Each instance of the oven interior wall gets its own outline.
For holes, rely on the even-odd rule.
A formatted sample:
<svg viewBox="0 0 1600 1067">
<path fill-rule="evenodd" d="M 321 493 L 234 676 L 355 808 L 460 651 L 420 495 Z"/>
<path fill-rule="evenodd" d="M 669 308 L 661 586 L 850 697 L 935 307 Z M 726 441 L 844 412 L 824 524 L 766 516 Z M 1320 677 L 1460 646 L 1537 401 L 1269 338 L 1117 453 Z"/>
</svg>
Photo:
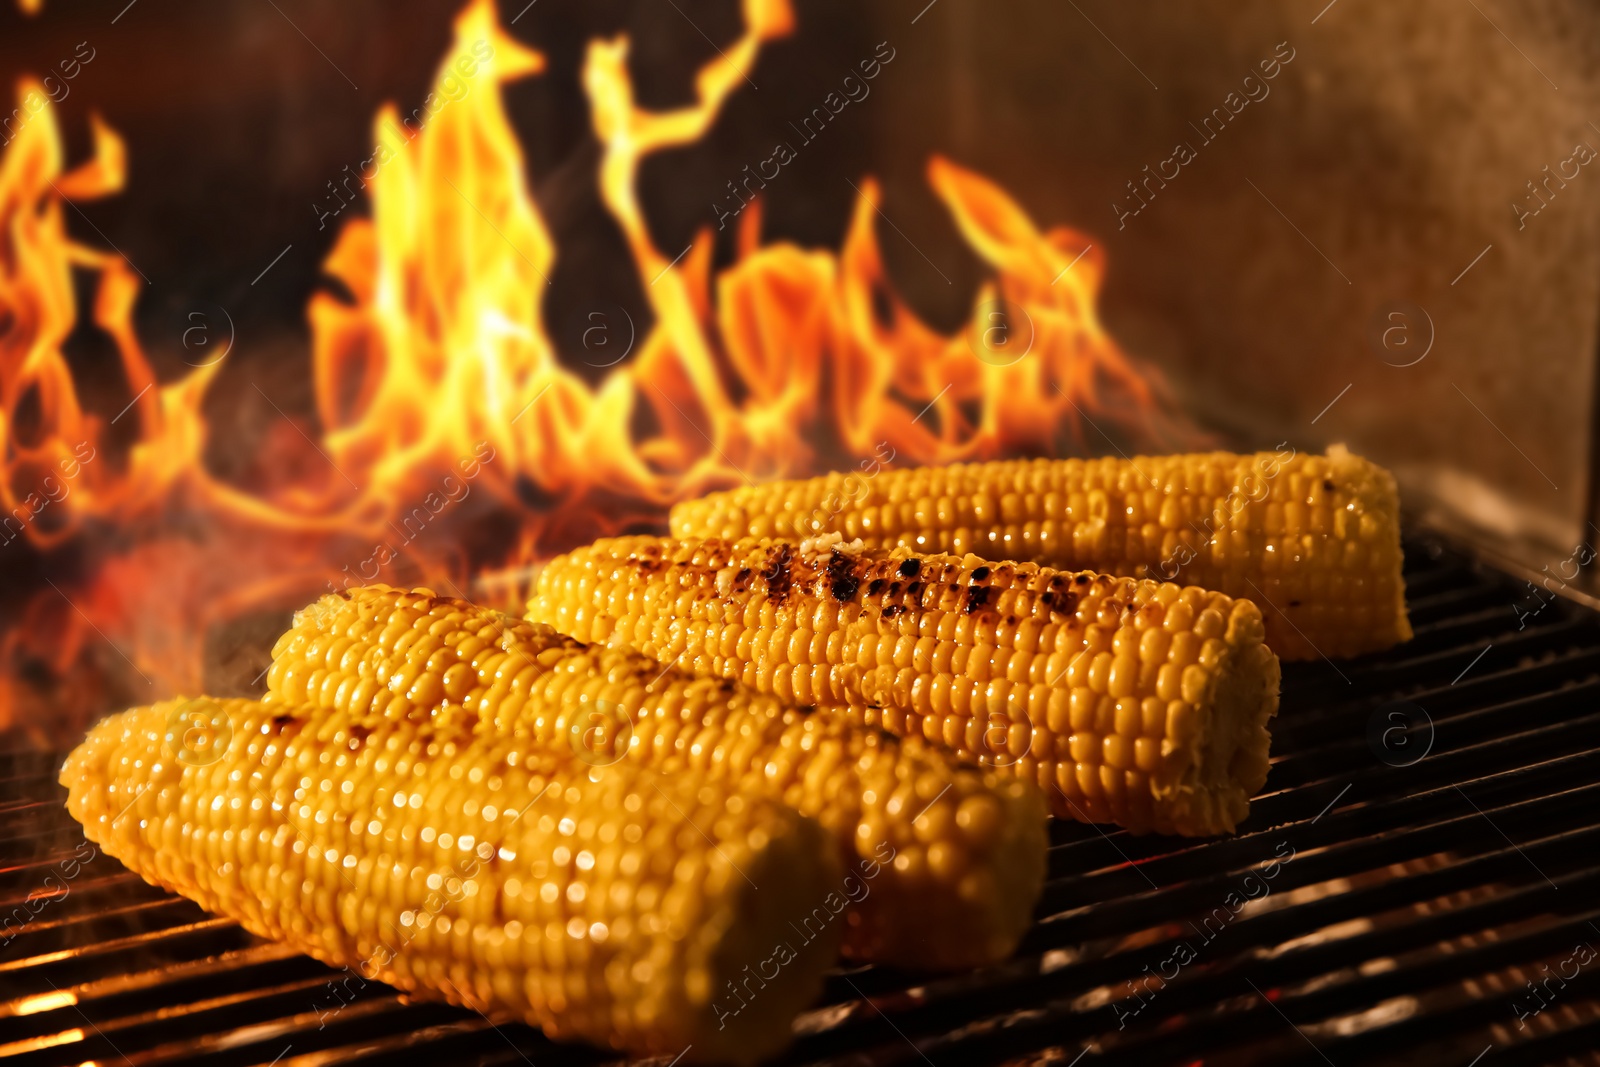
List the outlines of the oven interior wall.
<svg viewBox="0 0 1600 1067">
<path fill-rule="evenodd" d="M 1580 161 L 1599 149 L 1600 8 L 1563 2 L 1224 0 L 1161 6 L 1033 0 L 997 7 L 964 0 L 941 0 L 914 27 L 885 12 L 878 33 L 905 41 L 905 67 L 887 82 L 879 119 L 891 214 L 908 235 L 938 232 L 940 208 L 924 192 L 918 162 L 936 148 L 998 176 L 1042 222 L 1068 222 L 1101 243 L 1109 261 L 1104 311 L 1117 338 L 1170 373 L 1185 404 L 1229 437 L 1254 446 L 1347 444 L 1393 468 L 1416 511 L 1534 543 L 1532 565 L 1567 556 L 1576 540 L 1590 536 L 1597 296 L 1600 292 L 1600 170 Z M 922 301 L 936 300 L 943 283 L 908 269 Z"/>
</svg>

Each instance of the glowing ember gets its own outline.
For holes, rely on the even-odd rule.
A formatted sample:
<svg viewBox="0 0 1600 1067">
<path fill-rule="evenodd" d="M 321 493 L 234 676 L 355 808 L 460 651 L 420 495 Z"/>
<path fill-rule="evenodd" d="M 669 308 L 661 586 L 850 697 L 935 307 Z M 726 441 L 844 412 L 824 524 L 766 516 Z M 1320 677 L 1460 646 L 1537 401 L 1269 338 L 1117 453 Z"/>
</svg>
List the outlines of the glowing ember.
<svg viewBox="0 0 1600 1067">
<path fill-rule="evenodd" d="M 759 202 L 739 214 L 738 260 L 714 276 L 709 225 L 682 256 L 655 247 L 640 205 L 636 177 L 648 155 L 699 140 L 754 65 L 763 42 L 790 32 L 794 16 L 785 0 L 745 0 L 745 34 L 699 71 L 693 105 L 661 113 L 634 104 L 625 39 L 591 42 L 583 77 L 601 150 L 601 197 L 622 228 L 653 317 L 629 356 L 594 387 L 562 366 L 541 311 L 556 250 L 526 182 L 523 156 L 501 105 L 500 85 L 541 71 L 543 58 L 502 31 L 490 0 L 474 0 L 461 15 L 435 89 L 443 105 L 416 131 L 385 106 L 374 125 L 376 152 L 362 173 L 373 216 L 346 222 L 324 266 L 345 292 L 315 294 L 309 306 L 320 458 L 290 423 L 274 441 L 308 454 L 249 487 L 219 480 L 201 462 L 208 430 L 200 408 L 219 363 L 159 385 L 130 323 L 140 279 L 122 257 L 79 244 L 66 235 L 66 202 L 112 194 L 123 185 L 122 142 L 96 121 L 92 161 L 67 172 L 52 109 L 39 110 L 0 158 L 0 496 L 4 542 L 24 538 L 52 565 L 68 544 L 89 567 L 62 568 L 0 635 L 0 724 L 72 730 L 114 697 L 141 701 L 201 687 L 205 634 L 250 613 L 296 605 L 331 585 L 383 580 L 463 589 L 472 579 L 630 524 L 660 523 L 670 501 L 748 479 L 797 475 L 854 457 L 892 456 L 901 464 L 1056 451 L 1086 413 L 1112 418 L 1149 442 L 1162 406 L 1095 317 L 1103 260 L 1089 237 L 1064 228 L 1042 232 L 998 186 L 942 158 L 929 162 L 929 179 L 974 251 L 993 268 L 966 328 L 951 337 L 927 327 L 891 290 L 874 232 L 879 186 L 866 178 L 840 254 L 761 242 Z M 119 351 L 137 439 L 129 449 L 111 447 L 106 421 L 83 410 L 62 346 L 78 321 L 72 269 L 98 276 L 93 320 Z M 480 544 L 485 515 L 500 523 L 498 544 Z"/>
</svg>

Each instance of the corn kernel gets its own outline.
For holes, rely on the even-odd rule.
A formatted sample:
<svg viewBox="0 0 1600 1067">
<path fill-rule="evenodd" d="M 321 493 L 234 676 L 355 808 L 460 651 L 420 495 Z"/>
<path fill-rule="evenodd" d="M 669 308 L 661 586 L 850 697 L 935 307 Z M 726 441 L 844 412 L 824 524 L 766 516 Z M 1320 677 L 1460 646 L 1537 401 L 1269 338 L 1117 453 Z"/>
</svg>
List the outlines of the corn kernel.
<svg viewBox="0 0 1600 1067">
<path fill-rule="evenodd" d="M 750 539 L 682 541 L 634 537 L 605 540 L 547 563 L 529 607 L 529 618 L 560 627 L 571 617 L 569 589 L 602 576 L 643 596 L 598 591 L 576 607 L 595 610 L 591 625 L 572 628 L 579 640 L 603 640 L 613 627 L 645 637 L 631 645 L 658 660 L 671 661 L 685 650 L 672 625 L 716 600 L 749 622 L 755 661 L 799 620 L 821 619 L 824 605 L 853 657 L 833 659 L 810 641 L 811 668 L 825 673 L 845 719 L 882 722 L 1005 772 L 1047 784 L 1054 814 L 1116 821 L 1135 830 L 1206 834 L 1230 830 L 1267 774 L 1268 720 L 1276 708 L 1277 660 L 1263 645 L 1257 605 L 1193 587 L 1178 589 L 1148 580 L 1064 573 L 1030 563 L 988 563 L 980 558 L 887 551 L 806 555 L 788 544 Z M 712 656 L 693 664 L 712 676 L 742 679 L 782 699 L 794 699 L 781 678 L 750 673 L 746 661 Z M 666 612 L 646 607 L 655 586 L 708 590 Z M 730 567 L 758 576 L 747 586 L 720 596 L 702 576 Z M 1051 625 L 1054 647 L 1031 651 L 1033 626 L 1041 639 Z M 938 873 L 922 859 L 908 860 L 926 878 Z M 924 596 L 920 583 L 937 581 L 946 588 Z"/>
<path fill-rule="evenodd" d="M 279 676 L 295 666 L 302 649 L 331 635 L 348 644 L 343 656 L 354 676 L 371 677 L 383 668 L 413 681 L 411 718 L 462 722 L 484 734 L 526 730 L 546 751 L 575 756 L 602 770 L 623 758 L 675 776 L 682 774 L 745 795 L 779 799 L 833 829 L 845 868 L 859 872 L 884 855 L 863 847 L 860 827 L 873 827 L 872 842 L 896 851 L 954 837 L 953 808 L 972 797 L 990 797 L 1004 810 L 1002 829 L 981 847 L 962 847 L 961 873 L 944 877 L 936 865 L 911 888 L 885 872 L 853 910 L 844 950 L 852 957 L 907 966 L 960 968 L 1008 956 L 1029 923 L 1044 871 L 1043 804 L 1036 794 L 1009 799 L 1002 776 L 970 768 L 921 741 L 900 741 L 846 721 L 852 712 L 814 713 L 785 705 L 881 689 L 887 702 L 884 726 L 926 732 L 928 740 L 959 752 L 970 743 L 970 700 L 952 699 L 952 677 L 896 667 L 898 659 L 937 654 L 936 640 L 881 633 L 849 635 L 856 654 L 845 660 L 847 606 L 832 600 L 811 602 L 803 619 L 791 613 L 762 624 L 765 606 L 745 605 L 735 614 L 758 625 L 727 624 L 708 646 L 696 625 L 678 625 L 723 602 L 718 577 L 742 570 L 703 552 L 709 570 L 699 593 L 674 596 L 670 614 L 623 628 L 703 651 L 671 667 L 620 648 L 585 646 L 552 630 L 453 599 L 375 585 L 325 597 L 296 616 L 295 627 L 278 642 Z M 980 701 L 1003 719 L 992 754 L 1004 765 L 1027 753 L 1032 727 L 1021 710 L 1010 716 L 1013 689 L 1025 701 L 1028 687 L 998 680 Z M 612 566 L 605 582 L 598 574 L 574 582 L 608 610 L 629 611 L 691 587 L 683 582 L 630 599 L 625 568 Z M 378 639 L 396 616 L 427 628 L 433 642 L 427 661 L 395 660 Z M 992 867 L 1006 891 L 975 909 L 956 895 L 956 884 L 973 865 Z M 334 700 L 353 691 L 342 685 L 321 690 L 324 704 L 367 721 L 379 713 L 375 694 L 366 703 Z M 500 656 L 473 666 L 451 649 L 474 650 L 471 634 L 491 633 Z M 884 811 L 898 781 L 914 779 L 923 798 L 900 812 Z M 692 675 L 734 663 L 751 688 Z M 926 717 L 911 725 L 900 707 L 914 707 Z M 609 621 L 591 611 L 591 626 Z M 283 702 L 270 685 L 268 702 Z M 747 650 L 729 658 L 721 649 Z"/>
<path fill-rule="evenodd" d="M 1287 660 L 1351 656 L 1390 647 L 1412 636 L 1403 598 L 1397 493 L 1392 476 L 1381 468 L 1336 446 L 1327 456 L 1218 453 L 1094 460 L 1011 460 L 881 472 L 830 522 L 848 538 L 861 537 L 869 549 L 965 553 L 1063 566 L 1091 566 L 1106 573 L 1175 579 L 1243 598 L 1263 598 L 1265 642 Z M 829 476 L 803 481 L 782 481 L 735 489 L 675 505 L 669 521 L 674 537 L 773 537 L 790 514 L 814 514 L 837 488 Z M 1364 587 L 1348 580 L 1318 586 L 1311 598 L 1278 598 L 1265 579 L 1338 574 L 1369 578 Z M 869 519 L 904 493 L 917 501 L 892 528 Z M 1170 631 L 1188 631 L 1195 623 L 1181 611 L 1167 617 Z"/>
<path fill-rule="evenodd" d="M 708 995 L 762 961 L 842 878 L 835 845 L 819 825 L 768 799 L 730 805 L 731 788 L 711 791 L 630 765 L 596 776 L 579 760 L 543 751 L 525 735 L 473 734 L 459 724 L 367 720 L 343 710 L 228 698 L 211 702 L 231 726 L 226 748 L 206 764 L 175 757 L 169 729 L 185 710 L 180 701 L 133 709 L 98 723 L 62 767 L 68 810 L 95 842 L 130 869 L 261 936 L 285 942 L 335 967 L 358 968 L 409 993 L 523 1019 L 555 1038 L 582 1039 L 647 1055 L 673 1056 L 691 1043 L 712 1061 L 772 1055 L 789 1041 L 789 1018 L 816 997 L 843 924 L 823 928 L 763 991 L 767 1006 L 733 1017 Z M 527 798 L 515 818 L 491 818 L 489 800 L 500 793 Z M 662 866 L 629 865 L 630 841 L 671 862 Z M 549 931 L 557 937 L 540 951 L 507 951 Z M 959 882 L 960 857 L 952 850 L 939 860 Z M 571 837 L 554 829 L 559 818 L 574 821 Z M 162 810 L 179 795 L 191 811 Z M 391 803 L 383 790 L 404 781 Z M 371 646 L 388 651 L 376 631 Z"/>
</svg>

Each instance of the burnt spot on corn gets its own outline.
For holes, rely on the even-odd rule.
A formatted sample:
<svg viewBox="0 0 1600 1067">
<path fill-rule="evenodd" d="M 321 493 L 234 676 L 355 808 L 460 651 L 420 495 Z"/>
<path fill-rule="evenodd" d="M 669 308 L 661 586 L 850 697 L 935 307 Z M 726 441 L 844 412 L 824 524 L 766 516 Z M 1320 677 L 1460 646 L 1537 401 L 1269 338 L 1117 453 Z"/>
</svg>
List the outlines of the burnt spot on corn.
<svg viewBox="0 0 1600 1067">
<path fill-rule="evenodd" d="M 970 579 L 974 582 L 982 582 L 987 581 L 990 576 L 991 572 L 990 568 L 986 566 L 980 566 L 972 571 Z"/>
<path fill-rule="evenodd" d="M 1076 594 L 1069 590 L 1045 591 L 1039 597 L 1039 601 L 1052 615 L 1071 616 L 1076 612 L 1079 599 Z"/>
<path fill-rule="evenodd" d="M 921 567 L 921 561 L 916 558 L 908 558 L 901 563 L 899 570 L 901 576 L 907 578 L 914 578 L 919 574 Z"/>
<path fill-rule="evenodd" d="M 852 600 L 860 589 L 861 579 L 856 572 L 855 562 L 850 557 L 835 551 L 831 556 L 827 566 L 827 574 L 830 590 L 834 598 L 842 602 Z"/>
<path fill-rule="evenodd" d="M 281 729 L 287 726 L 295 720 L 291 714 L 283 713 L 272 717 L 271 722 L 273 726 Z"/>
<path fill-rule="evenodd" d="M 768 563 L 760 574 L 766 584 L 768 597 L 776 604 L 782 604 L 787 600 L 792 588 L 792 569 L 794 549 L 786 543 L 775 547 L 769 552 Z"/>
<path fill-rule="evenodd" d="M 883 607 L 881 611 L 882 617 L 892 619 L 905 612 L 907 609 L 904 605 L 894 604 L 890 604 Z"/>
<path fill-rule="evenodd" d="M 886 583 L 884 579 L 878 578 L 871 581 L 868 586 L 868 595 L 872 597 L 878 596 L 884 588 Z"/>
<path fill-rule="evenodd" d="M 991 590 L 989 587 L 977 586 L 970 586 L 967 591 L 965 610 L 967 614 L 972 615 L 983 609 L 987 604 Z"/>
<path fill-rule="evenodd" d="M 1074 577 L 1074 583 L 1081 586 L 1090 584 L 1092 579 L 1088 574 L 1080 573 Z"/>
</svg>

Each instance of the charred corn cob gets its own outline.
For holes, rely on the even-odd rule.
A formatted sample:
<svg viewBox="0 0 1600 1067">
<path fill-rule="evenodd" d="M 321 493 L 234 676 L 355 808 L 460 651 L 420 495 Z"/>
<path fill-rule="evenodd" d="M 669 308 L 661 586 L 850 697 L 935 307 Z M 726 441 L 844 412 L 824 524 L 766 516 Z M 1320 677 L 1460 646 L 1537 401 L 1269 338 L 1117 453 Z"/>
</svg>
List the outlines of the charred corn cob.
<svg viewBox="0 0 1600 1067">
<path fill-rule="evenodd" d="M 954 968 L 996 961 L 1009 955 L 1028 926 L 1043 881 L 1045 857 L 1044 805 L 1031 785 L 965 766 L 917 738 L 902 742 L 880 730 L 791 707 L 730 681 L 696 677 L 629 651 L 580 644 L 548 628 L 428 592 L 372 586 L 326 596 L 302 612 L 278 642 L 268 674 L 268 700 L 340 709 L 369 724 L 407 716 L 470 723 L 494 733 L 526 728 L 546 747 L 605 767 L 622 759 L 676 776 L 777 799 L 822 822 L 835 835 L 846 872 L 845 953 L 855 958 L 915 967 Z"/>
<path fill-rule="evenodd" d="M 581 640 L 629 646 L 702 674 L 738 680 L 787 702 L 852 705 L 854 716 L 904 736 L 915 735 L 1038 782 L 1058 816 L 1119 823 L 1133 830 L 1201 834 L 1232 830 L 1267 775 L 1270 718 L 1277 706 L 1278 660 L 1262 642 L 1262 614 L 1252 602 L 1155 581 L 1062 572 L 1032 564 L 990 564 L 972 556 L 801 550 L 788 542 L 629 538 L 608 539 L 551 561 L 541 573 L 529 615 Z"/>
<path fill-rule="evenodd" d="M 182 741 L 195 701 L 135 708 L 98 724 L 62 767 L 70 811 L 90 838 L 139 874 L 263 936 L 287 942 L 328 964 L 494 1015 L 524 1019 L 558 1038 L 579 1038 L 632 1051 L 719 1061 L 754 1061 L 785 1044 L 792 1015 L 818 993 L 842 924 L 811 918 L 842 878 L 832 843 L 818 825 L 775 803 L 710 784 L 685 785 L 628 765 L 596 770 L 515 735 L 479 737 L 404 720 L 361 723 L 343 711 L 225 700 L 203 704 L 218 735 L 212 755 L 197 760 Z"/>
<path fill-rule="evenodd" d="M 1268 645 L 1285 659 L 1350 656 L 1385 649 L 1412 636 L 1404 604 L 1396 486 L 1389 472 L 1336 446 L 1326 456 L 1267 453 L 1248 455 L 1217 453 L 1122 459 L 1017 460 L 888 471 L 870 477 L 856 472 L 735 489 L 677 505 L 671 512 L 671 532 L 678 537 L 772 537 L 798 541 L 829 532 L 873 547 L 963 554 L 1192 584 L 1253 600 L 1263 609 Z"/>
</svg>

